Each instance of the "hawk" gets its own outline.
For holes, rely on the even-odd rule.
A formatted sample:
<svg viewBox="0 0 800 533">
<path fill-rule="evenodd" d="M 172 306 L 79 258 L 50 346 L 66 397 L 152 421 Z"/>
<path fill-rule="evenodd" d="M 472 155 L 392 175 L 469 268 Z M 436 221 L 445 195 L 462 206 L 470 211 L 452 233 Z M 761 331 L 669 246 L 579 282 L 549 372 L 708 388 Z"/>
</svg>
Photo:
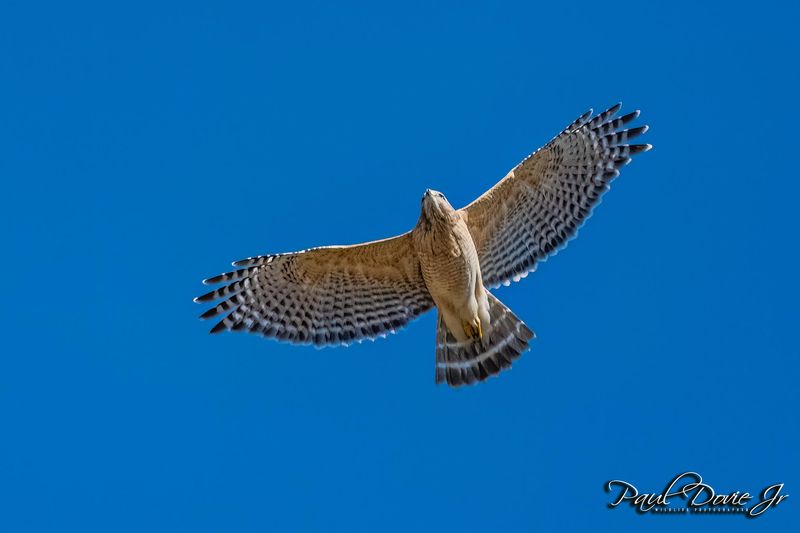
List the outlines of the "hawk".
<svg viewBox="0 0 800 533">
<path fill-rule="evenodd" d="M 198 302 L 218 302 L 200 316 L 204 319 L 219 319 L 210 332 L 246 331 L 293 343 L 337 346 L 392 333 L 435 306 L 437 310 L 436 360 L 435 381 L 455 386 L 479 382 L 506 369 L 527 349 L 535 333 L 488 290 L 521 279 L 536 268 L 537 263 L 564 245 L 574 234 L 631 156 L 651 149 L 651 144 L 628 144 L 647 130 L 647 126 L 622 129 L 639 115 L 639 110 L 619 117 L 620 103 L 597 115 L 588 110 L 543 147 L 527 157 L 493 187 L 464 208 L 454 209 L 442 193 L 429 189 L 423 194 L 418 222 L 410 232 L 392 238 L 348 246 L 326 246 L 290 253 L 255 256 L 232 263 L 238 269 L 204 280 L 205 284 L 223 284 L 218 288 L 194 299 Z"/>
</svg>

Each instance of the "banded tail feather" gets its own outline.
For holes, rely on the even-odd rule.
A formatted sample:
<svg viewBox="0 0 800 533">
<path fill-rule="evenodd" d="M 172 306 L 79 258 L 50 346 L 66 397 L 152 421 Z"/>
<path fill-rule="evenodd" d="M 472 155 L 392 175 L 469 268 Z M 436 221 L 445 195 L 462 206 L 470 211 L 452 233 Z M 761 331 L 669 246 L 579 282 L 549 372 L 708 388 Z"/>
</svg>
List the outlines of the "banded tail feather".
<svg viewBox="0 0 800 533">
<path fill-rule="evenodd" d="M 437 384 L 444 382 L 452 386 L 471 384 L 482 381 L 510 367 L 529 346 L 529 342 L 536 336 L 513 312 L 495 297 L 487 291 L 491 324 L 481 340 L 458 342 L 448 330 L 440 313 L 437 320 L 436 369 L 435 380 Z"/>
</svg>

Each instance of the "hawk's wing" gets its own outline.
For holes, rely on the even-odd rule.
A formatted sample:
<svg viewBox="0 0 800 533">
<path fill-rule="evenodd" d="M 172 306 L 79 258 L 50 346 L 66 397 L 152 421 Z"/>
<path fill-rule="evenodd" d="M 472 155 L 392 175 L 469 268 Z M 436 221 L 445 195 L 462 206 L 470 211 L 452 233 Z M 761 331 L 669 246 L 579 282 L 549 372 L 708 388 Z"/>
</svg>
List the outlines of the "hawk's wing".
<svg viewBox="0 0 800 533">
<path fill-rule="evenodd" d="M 205 319 L 225 315 L 212 329 L 212 333 L 224 330 L 244 330 L 287 341 L 319 345 L 347 343 L 364 338 L 372 338 L 396 330 L 434 305 L 422 277 L 418 260 L 412 248 L 411 233 L 393 238 L 351 246 L 321 247 L 294 253 L 260 256 L 234 262 L 241 269 L 204 280 L 206 284 L 223 283 L 227 285 L 194 299 L 198 302 L 222 301 L 201 315 Z"/>
<path fill-rule="evenodd" d="M 626 144 L 629 140 L 646 131 L 647 126 L 630 129 L 620 129 L 639 115 L 637 111 L 618 118 L 613 118 L 622 105 L 618 104 L 592 118 L 591 110 L 580 117 L 546 145 L 526 158 L 489 191 L 461 210 L 466 219 L 478 252 L 484 284 L 493 287 L 519 280 L 536 267 L 536 263 L 566 243 L 574 234 L 607 189 L 611 180 L 619 174 L 618 169 L 630 161 L 631 155 L 651 149 L 649 144 Z"/>
</svg>

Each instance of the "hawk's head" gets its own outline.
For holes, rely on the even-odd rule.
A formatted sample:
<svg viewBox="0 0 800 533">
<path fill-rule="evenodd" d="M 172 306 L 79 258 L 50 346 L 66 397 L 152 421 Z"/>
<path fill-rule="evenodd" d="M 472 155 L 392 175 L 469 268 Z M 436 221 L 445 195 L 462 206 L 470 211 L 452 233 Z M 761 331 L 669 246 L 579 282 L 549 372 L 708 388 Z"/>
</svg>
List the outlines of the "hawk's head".
<svg viewBox="0 0 800 533">
<path fill-rule="evenodd" d="M 422 205 L 422 216 L 430 222 L 449 218 L 454 214 L 454 210 L 442 193 L 431 189 L 427 189 L 424 194 L 421 201 Z"/>
</svg>

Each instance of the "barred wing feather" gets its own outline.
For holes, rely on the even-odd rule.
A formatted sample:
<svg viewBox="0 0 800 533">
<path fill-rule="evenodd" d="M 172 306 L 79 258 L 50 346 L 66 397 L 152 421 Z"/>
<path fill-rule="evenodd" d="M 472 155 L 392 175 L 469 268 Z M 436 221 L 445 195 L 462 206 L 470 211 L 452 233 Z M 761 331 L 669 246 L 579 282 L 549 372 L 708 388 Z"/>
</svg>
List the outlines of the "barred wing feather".
<svg viewBox="0 0 800 533">
<path fill-rule="evenodd" d="M 590 109 L 542 148 L 526 158 L 491 189 L 462 209 L 478 252 L 484 284 L 489 288 L 519 280 L 535 269 L 538 262 L 563 246 L 575 234 L 609 186 L 610 181 L 619 174 L 619 169 L 630 161 L 631 156 L 651 149 L 650 144 L 629 144 L 628 141 L 647 131 L 647 126 L 628 129 L 622 128 L 640 115 L 638 110 L 615 119 L 622 104 L 618 104 L 592 118 Z"/>
<path fill-rule="evenodd" d="M 200 316 L 204 319 L 223 317 L 212 329 L 212 333 L 227 330 L 243 330 L 290 342 L 319 345 L 344 344 L 393 332 L 432 307 L 433 303 L 422 277 L 418 260 L 412 250 L 410 232 L 398 237 L 356 245 L 321 247 L 294 253 L 258 256 L 232 263 L 240 269 L 205 280 L 206 284 L 226 284 L 194 300 L 198 302 L 219 302 Z"/>
</svg>

